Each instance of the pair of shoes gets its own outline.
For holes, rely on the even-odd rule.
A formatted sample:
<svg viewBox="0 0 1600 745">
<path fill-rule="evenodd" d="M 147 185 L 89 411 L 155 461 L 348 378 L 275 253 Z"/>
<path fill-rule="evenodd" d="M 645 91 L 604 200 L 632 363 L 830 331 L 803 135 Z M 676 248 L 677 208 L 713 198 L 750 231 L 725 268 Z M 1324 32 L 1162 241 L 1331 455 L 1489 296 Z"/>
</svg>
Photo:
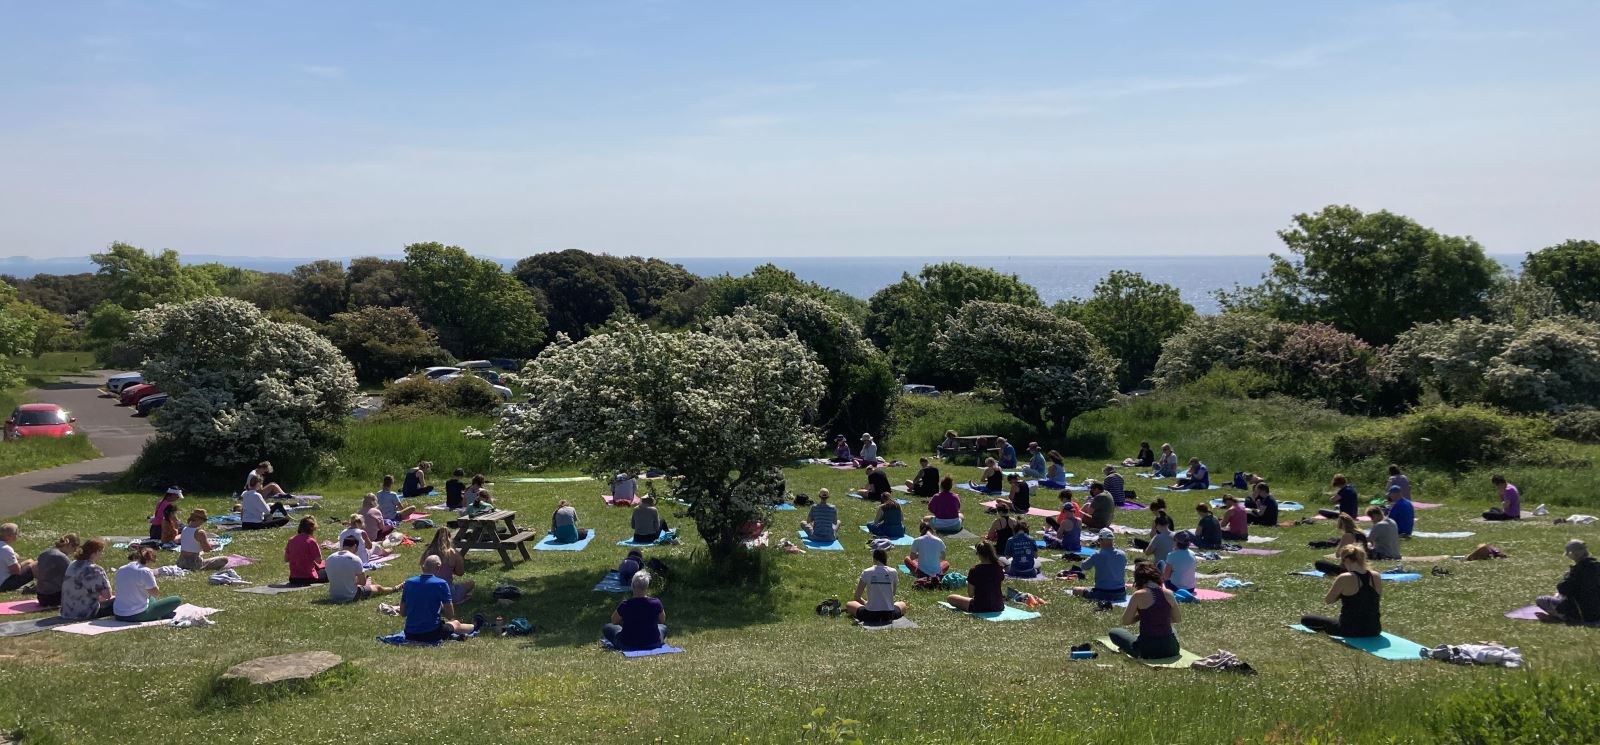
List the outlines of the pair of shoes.
<svg viewBox="0 0 1600 745">
<path fill-rule="evenodd" d="M 819 603 L 816 608 L 817 615 L 831 617 L 837 617 L 841 611 L 841 606 L 838 600 L 830 598 Z"/>
<path fill-rule="evenodd" d="M 1433 566 L 1430 573 L 1434 576 L 1448 576 L 1452 573 L 1450 569 L 1440 566 Z"/>
</svg>

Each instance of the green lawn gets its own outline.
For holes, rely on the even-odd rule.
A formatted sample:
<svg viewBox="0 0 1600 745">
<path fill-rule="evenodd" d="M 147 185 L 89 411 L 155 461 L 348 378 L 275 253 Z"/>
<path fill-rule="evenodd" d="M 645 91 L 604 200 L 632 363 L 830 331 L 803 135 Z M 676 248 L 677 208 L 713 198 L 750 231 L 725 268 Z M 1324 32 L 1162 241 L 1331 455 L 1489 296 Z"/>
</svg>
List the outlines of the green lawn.
<svg viewBox="0 0 1600 745">
<path fill-rule="evenodd" d="M 661 594 L 680 655 L 630 660 L 597 648 L 598 628 L 618 598 L 589 589 L 625 552 L 613 543 L 627 537 L 627 511 L 602 506 L 599 483 L 520 485 L 501 481 L 495 493 L 529 525 L 542 524 L 559 498 L 572 499 L 599 538 L 584 552 L 537 552 L 508 572 L 484 554 L 469 557 L 469 569 L 483 589 L 463 610 L 530 618 L 540 630 L 532 640 L 483 638 L 438 649 L 391 648 L 372 640 L 400 626 L 368 604 L 323 605 L 316 590 L 270 597 L 234 593 L 194 577 L 163 581 L 163 589 L 223 610 L 213 629 L 129 631 L 93 638 L 51 632 L 0 641 L 0 726 L 15 725 L 34 741 L 326 741 L 368 732 L 398 741 L 506 742 L 796 742 L 811 721 L 859 720 L 855 734 L 867 742 L 1434 742 L 1421 715 L 1450 693 L 1529 677 L 1528 671 L 1457 667 L 1433 661 L 1389 662 L 1284 628 L 1305 612 L 1320 612 L 1327 581 L 1288 575 L 1324 553 L 1304 545 L 1332 532 L 1320 526 L 1276 530 L 1278 557 L 1235 557 L 1204 565 L 1204 571 L 1230 571 L 1257 584 L 1231 600 L 1186 607 L 1179 632 L 1185 648 L 1203 655 L 1227 648 L 1260 670 L 1257 676 L 1153 668 L 1106 653 L 1094 661 L 1068 660 L 1067 647 L 1103 635 L 1118 619 L 1064 595 L 1065 583 L 1022 583 L 1052 600 L 1039 621 L 992 625 L 935 606 L 941 595 L 902 590 L 919 630 L 868 633 L 811 611 L 825 597 L 847 598 L 869 555 L 855 527 L 871 515 L 866 503 L 840 499 L 847 551 L 770 555 L 773 581 L 763 589 L 721 589 L 694 583 L 696 539 L 651 553 L 676 568 Z M 1452 575 L 1385 587 L 1386 628 L 1423 644 L 1495 640 L 1522 647 L 1530 671 L 1592 680 L 1600 658 L 1599 632 L 1504 619 L 1501 614 L 1549 591 L 1564 570 L 1561 544 L 1575 534 L 1600 544 L 1600 528 L 1468 523 L 1490 501 L 1486 479 L 1419 473 L 1418 498 L 1448 505 L 1420 513 L 1419 530 L 1477 530 L 1472 540 L 1414 540 L 1405 547 L 1413 554 L 1460 554 L 1489 539 L 1515 557 L 1504 562 L 1446 563 Z M 1074 430 L 1106 432 L 1119 456 L 1145 434 L 1206 458 L 1218 473 L 1246 468 L 1272 474 L 1281 497 L 1304 501 L 1324 487 L 1326 438 L 1353 420 L 1278 403 L 1188 400 L 1178 395 L 1081 418 Z M 352 662 L 347 689 L 219 709 L 206 697 L 210 679 L 227 666 L 252 657 L 311 649 L 332 650 Z M 24 515 L 20 552 L 33 555 L 61 532 L 138 535 L 158 495 L 89 491 Z M 283 578 L 283 531 L 240 535 L 229 550 L 261 560 L 240 573 L 259 583 Z M 1593 471 L 1543 475 L 1530 470 L 1529 504 L 1592 501 Z M 838 495 L 864 481 L 862 474 L 809 466 L 790 470 L 791 489 L 811 493 L 824 485 Z M 346 515 L 373 484 L 344 479 L 322 486 L 324 519 Z M 513 607 L 495 607 L 485 591 L 501 580 L 514 582 L 526 593 Z M 773 538 L 793 535 L 802 512 L 778 511 L 772 517 Z M 390 585 L 414 571 L 415 546 L 401 564 L 378 573 Z M 1107 459 L 1096 454 L 1068 460 L 1081 479 Z M 970 544 L 951 542 L 951 553 L 962 570 L 971 562 Z M 216 494 L 189 503 L 225 512 L 230 501 Z M 1122 512 L 1122 523 L 1147 528 L 1145 513 Z M 1376 492 L 1375 475 L 1357 473 L 1364 495 Z M 980 513 L 974 494 L 962 492 L 969 520 Z M 408 452 L 390 465 L 397 474 L 413 456 Z M 892 480 L 910 478 L 911 468 L 896 468 Z"/>
</svg>

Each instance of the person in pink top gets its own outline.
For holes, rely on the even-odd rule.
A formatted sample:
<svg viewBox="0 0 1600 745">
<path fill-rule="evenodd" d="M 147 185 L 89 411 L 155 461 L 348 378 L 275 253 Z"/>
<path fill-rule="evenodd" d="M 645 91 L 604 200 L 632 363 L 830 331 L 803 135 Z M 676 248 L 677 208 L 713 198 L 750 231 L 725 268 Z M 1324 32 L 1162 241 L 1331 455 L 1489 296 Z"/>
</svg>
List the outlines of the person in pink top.
<svg viewBox="0 0 1600 745">
<path fill-rule="evenodd" d="M 1498 508 L 1492 508 L 1482 514 L 1483 520 L 1496 521 L 1520 520 L 1520 493 L 1517 487 L 1509 483 L 1503 475 L 1495 474 L 1492 478 L 1492 482 L 1499 491 L 1501 504 Z"/>
<path fill-rule="evenodd" d="M 297 534 L 286 543 L 284 558 L 289 567 L 289 584 L 299 586 L 321 583 L 326 583 L 328 579 L 324 569 L 320 547 L 315 537 L 317 523 L 315 518 L 308 516 L 299 521 Z"/>
<path fill-rule="evenodd" d="M 930 523 L 933 531 L 947 535 L 957 533 L 964 529 L 960 499 L 953 491 L 954 479 L 946 475 L 940 483 L 940 491 L 929 499 L 928 508 L 932 516 Z"/>
<path fill-rule="evenodd" d="M 1230 494 L 1223 497 L 1224 507 L 1224 514 L 1222 518 L 1223 538 L 1227 540 L 1244 541 L 1248 536 L 1248 512 L 1234 495 Z"/>
<path fill-rule="evenodd" d="M 183 498 L 183 492 L 178 486 L 172 486 L 167 489 L 165 494 L 159 502 L 150 520 L 149 537 L 153 540 L 160 540 L 162 536 L 163 519 L 168 506 Z"/>
</svg>

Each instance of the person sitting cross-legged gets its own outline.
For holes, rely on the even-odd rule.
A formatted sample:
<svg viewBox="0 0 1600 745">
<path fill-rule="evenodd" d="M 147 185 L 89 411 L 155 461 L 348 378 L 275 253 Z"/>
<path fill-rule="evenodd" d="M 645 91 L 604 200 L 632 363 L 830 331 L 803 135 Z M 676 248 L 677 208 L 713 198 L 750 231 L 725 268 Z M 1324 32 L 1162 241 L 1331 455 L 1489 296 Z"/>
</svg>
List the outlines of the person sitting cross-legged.
<svg viewBox="0 0 1600 745">
<path fill-rule="evenodd" d="M 904 560 L 905 565 L 917 580 L 937 580 L 949 571 L 950 563 L 944 559 L 946 551 L 945 543 L 932 528 L 931 519 L 925 518 L 919 526 L 919 537 L 912 542 L 909 553 Z"/>
<path fill-rule="evenodd" d="M 947 603 L 959 610 L 972 613 L 986 613 L 999 612 L 1004 609 L 1002 586 L 1004 574 L 994 545 L 986 540 L 977 543 L 974 548 L 979 562 L 966 573 L 971 596 L 952 594 L 947 597 Z"/>
<path fill-rule="evenodd" d="M 1015 522 L 1015 530 L 1009 539 L 1006 553 L 1011 558 L 1006 567 L 1006 576 L 1016 578 L 1030 578 L 1037 577 L 1039 573 L 1037 561 L 1037 544 L 1030 532 L 1028 523 L 1019 517 Z"/>
<path fill-rule="evenodd" d="M 354 536 L 347 536 L 342 539 L 340 549 L 326 558 L 324 571 L 327 578 L 329 601 L 336 603 L 347 603 L 396 592 L 399 587 L 386 587 L 371 581 L 363 568 L 363 563 L 357 553 L 362 539 Z"/>
<path fill-rule="evenodd" d="M 1125 553 L 1115 548 L 1115 533 L 1109 529 L 1101 529 L 1098 534 L 1098 550 L 1083 563 L 1082 568 L 1086 573 L 1093 572 L 1093 587 L 1075 587 L 1071 589 L 1075 596 L 1098 601 L 1119 602 L 1126 598 L 1126 582 L 1125 575 L 1127 558 Z"/>
<path fill-rule="evenodd" d="M 1593 624 L 1600 621 L 1600 563 L 1591 555 L 1584 540 L 1573 539 L 1566 542 L 1564 554 L 1573 563 L 1564 578 L 1556 585 L 1556 595 L 1539 596 L 1536 600 L 1540 620 L 1576 624 Z"/>
<path fill-rule="evenodd" d="M 404 636 L 408 641 L 428 643 L 443 641 L 455 635 L 470 635 L 482 624 L 481 616 L 474 619 L 474 623 L 468 624 L 455 620 L 452 585 L 436 576 L 441 572 L 442 560 L 437 556 L 428 556 L 423 563 L 421 573 L 406 580 L 401 587 L 400 613 L 405 617 Z"/>
<path fill-rule="evenodd" d="M 660 600 L 649 595 L 651 575 L 648 571 L 642 570 L 635 573 L 629 581 L 632 596 L 620 603 L 611 615 L 610 622 L 602 627 L 602 639 L 612 648 L 623 651 L 641 651 L 657 649 L 663 646 L 667 630 L 664 607 Z"/>
<path fill-rule="evenodd" d="M 829 503 L 829 492 L 826 488 L 818 490 L 817 503 L 810 507 L 806 521 L 802 522 L 801 527 L 807 538 L 814 543 L 828 544 L 837 540 L 837 531 L 839 524 L 837 508 Z"/>
<path fill-rule="evenodd" d="M 1180 620 L 1181 614 L 1174 592 L 1163 586 L 1156 565 L 1146 561 L 1139 561 L 1134 568 L 1133 584 L 1136 589 L 1130 598 L 1120 622 L 1125 626 L 1137 622 L 1139 630 L 1137 636 L 1123 628 L 1110 629 L 1109 636 L 1114 645 L 1131 656 L 1142 659 L 1163 659 L 1180 655 L 1179 641 L 1172 625 Z"/>
<path fill-rule="evenodd" d="M 852 600 L 846 603 L 844 609 L 846 614 L 865 625 L 886 625 L 903 616 L 906 609 L 906 603 L 895 600 L 899 573 L 887 566 L 887 550 L 880 547 L 872 551 L 873 565 L 862 572 Z"/>
</svg>

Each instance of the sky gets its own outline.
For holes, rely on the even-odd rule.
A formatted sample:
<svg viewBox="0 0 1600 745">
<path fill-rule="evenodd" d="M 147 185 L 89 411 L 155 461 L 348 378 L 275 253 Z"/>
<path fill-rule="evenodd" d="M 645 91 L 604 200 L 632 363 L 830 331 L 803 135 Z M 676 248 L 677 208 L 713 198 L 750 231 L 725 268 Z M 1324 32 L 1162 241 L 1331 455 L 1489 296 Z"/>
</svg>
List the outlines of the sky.
<svg viewBox="0 0 1600 745">
<path fill-rule="evenodd" d="M 1275 235 L 1296 214 L 1334 203 L 1399 212 L 1448 234 L 1475 236 L 1494 254 L 1532 250 L 1571 238 L 1600 238 L 1600 44 L 1600 2 L 1559 2 L 847 2 L 319 2 L 190 0 L 6 3 L 0 30 L 0 256 L 81 257 L 115 241 L 204 255 L 314 257 L 396 254 L 406 244 L 434 239 L 498 258 L 565 249 L 667 257 L 794 256 L 1262 255 L 1282 248 Z"/>
</svg>

